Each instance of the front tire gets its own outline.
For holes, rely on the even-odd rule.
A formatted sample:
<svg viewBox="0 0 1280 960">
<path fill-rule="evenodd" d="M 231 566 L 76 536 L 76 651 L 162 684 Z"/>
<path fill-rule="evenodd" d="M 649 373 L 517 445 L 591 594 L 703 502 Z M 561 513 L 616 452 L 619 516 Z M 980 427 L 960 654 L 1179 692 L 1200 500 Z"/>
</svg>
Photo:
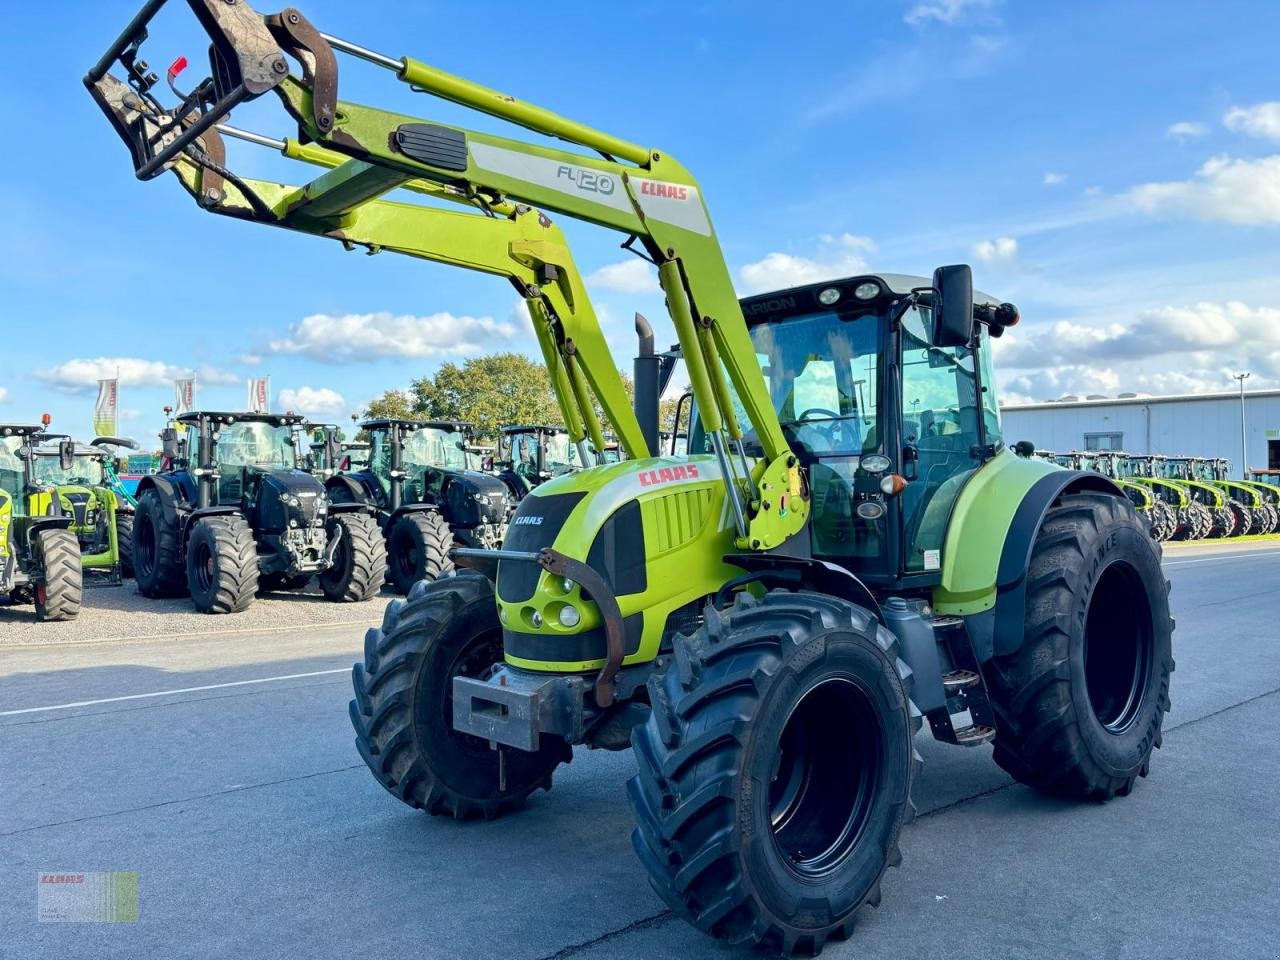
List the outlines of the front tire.
<svg viewBox="0 0 1280 960">
<path fill-rule="evenodd" d="M 42 581 L 36 585 L 35 596 L 37 619 L 41 621 L 71 621 L 79 615 L 82 599 L 83 575 L 79 542 L 75 534 L 67 529 L 43 529 L 35 534 L 35 553 L 41 568 Z"/>
<path fill-rule="evenodd" d="M 134 576 L 133 553 L 133 537 L 134 515 L 133 511 L 117 508 L 115 515 L 115 522 L 117 545 L 117 551 L 122 577 L 129 578 Z"/>
<path fill-rule="evenodd" d="M 234 514 L 205 517 L 196 522 L 191 531 L 187 549 L 187 569 L 188 587 L 196 608 L 200 613 L 221 614 L 241 612 L 251 605 L 259 586 L 259 573 L 257 551 L 251 528 L 241 516 Z"/>
<path fill-rule="evenodd" d="M 336 534 L 340 538 L 332 567 L 320 575 L 319 582 L 326 599 L 336 602 L 357 602 L 371 599 L 379 593 L 386 574 L 387 562 L 386 543 L 375 518 L 365 513 L 344 513 L 331 517 L 328 524 L 330 538 Z"/>
<path fill-rule="evenodd" d="M 452 532 L 440 514 L 433 510 L 419 510 L 402 514 L 392 524 L 387 537 L 387 578 L 396 594 L 407 595 L 414 585 L 421 580 L 434 581 L 453 569 L 454 565 L 448 554 L 454 542 Z"/>
<path fill-rule="evenodd" d="M 135 579 L 140 593 L 148 598 L 162 598 L 182 595 L 186 589 L 185 574 L 180 557 L 177 527 L 166 520 L 160 492 L 153 487 L 147 489 L 139 496 L 133 527 L 132 552 Z"/>
<path fill-rule="evenodd" d="M 787 954 L 800 949 L 816 954 L 830 936 L 846 937 L 862 904 L 878 905 L 883 872 L 900 861 L 898 834 L 909 813 L 914 765 L 912 739 L 919 718 L 909 702 L 910 670 L 898 656 L 896 638 L 863 609 L 824 594 L 772 592 L 758 602 L 743 594 L 727 614 L 708 609 L 705 624 L 690 637 L 676 637 L 673 662 L 649 680 L 650 718 L 631 735 L 639 771 L 627 786 L 637 823 L 632 842 L 658 895 L 679 915 L 711 936 L 734 943 L 766 944 Z"/>
<path fill-rule="evenodd" d="M 387 605 L 381 629 L 373 628 L 366 633 L 364 661 L 353 666 L 352 678 L 355 697 L 348 706 L 358 751 L 382 787 L 408 806 L 457 819 L 491 818 L 522 807 L 531 793 L 539 788 L 550 790 L 553 770 L 573 755 L 566 741 L 546 736 L 537 753 L 505 748 L 501 755 L 484 740 L 454 731 L 452 689 L 454 676 L 480 677 L 503 660 L 502 633 L 492 583 L 475 571 L 461 570 L 455 575 L 414 585 L 407 600 L 395 599 Z"/>
<path fill-rule="evenodd" d="M 1148 775 L 1151 751 L 1161 744 L 1163 718 L 1170 706 L 1171 640 L 1173 625 L 1168 606 L 1168 585 L 1160 565 L 1160 548 L 1148 537 L 1128 501 L 1105 494 L 1090 492 L 1063 495 L 1050 509 L 1037 536 L 1027 576 L 1025 635 L 1020 649 L 992 661 L 986 669 L 989 693 L 998 718 L 994 760 L 1018 780 L 1051 795 L 1102 800 L 1129 793 L 1137 777 Z"/>
</svg>

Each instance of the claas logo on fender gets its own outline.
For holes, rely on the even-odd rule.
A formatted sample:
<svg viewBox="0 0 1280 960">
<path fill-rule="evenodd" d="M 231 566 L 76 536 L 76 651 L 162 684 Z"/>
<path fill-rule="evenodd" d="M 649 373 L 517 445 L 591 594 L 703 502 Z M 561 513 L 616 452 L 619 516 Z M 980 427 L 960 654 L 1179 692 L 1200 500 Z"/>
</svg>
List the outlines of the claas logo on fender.
<svg viewBox="0 0 1280 960">
<path fill-rule="evenodd" d="M 678 481 L 701 478 L 696 465 L 691 464 L 674 467 L 643 471 L 638 475 L 641 487 L 648 487 Z"/>
</svg>

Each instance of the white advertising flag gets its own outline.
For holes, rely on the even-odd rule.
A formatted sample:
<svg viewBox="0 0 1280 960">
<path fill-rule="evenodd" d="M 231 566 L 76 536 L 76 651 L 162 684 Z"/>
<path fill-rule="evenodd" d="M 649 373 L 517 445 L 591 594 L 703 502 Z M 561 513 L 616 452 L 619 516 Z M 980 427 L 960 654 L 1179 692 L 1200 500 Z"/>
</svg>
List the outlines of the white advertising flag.
<svg viewBox="0 0 1280 960">
<path fill-rule="evenodd" d="M 174 411 L 174 416 L 191 411 L 195 408 L 196 382 L 195 377 L 174 380 L 176 405 Z"/>
<path fill-rule="evenodd" d="M 270 392 L 269 383 L 269 377 L 249 378 L 248 383 L 248 391 L 247 410 L 252 413 L 268 413 Z"/>
<path fill-rule="evenodd" d="M 94 428 L 97 436 L 115 436 L 117 432 L 118 388 L 118 379 L 99 379 L 99 391 L 94 412 Z"/>
</svg>

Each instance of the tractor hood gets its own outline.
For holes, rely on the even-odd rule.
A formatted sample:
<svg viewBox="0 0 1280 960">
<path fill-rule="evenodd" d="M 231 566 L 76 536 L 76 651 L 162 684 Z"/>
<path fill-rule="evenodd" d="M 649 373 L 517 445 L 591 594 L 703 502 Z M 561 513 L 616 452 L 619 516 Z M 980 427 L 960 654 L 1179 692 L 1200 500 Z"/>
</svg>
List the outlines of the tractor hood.
<svg viewBox="0 0 1280 960">
<path fill-rule="evenodd" d="M 301 470 L 277 470 L 264 473 L 260 484 L 257 508 L 259 513 L 258 524 L 262 529 L 279 532 L 291 527 L 308 527 L 322 524 L 327 510 L 325 488 L 317 478 Z"/>
<path fill-rule="evenodd" d="M 534 552 L 548 546 L 599 571 L 616 596 L 624 624 L 626 664 L 655 656 L 667 618 L 687 605 L 715 592 L 723 582 L 741 572 L 721 559 L 733 550 L 734 533 L 718 465 L 710 455 L 685 458 L 651 458 L 621 462 L 561 476 L 535 488 L 519 502 L 503 544 L 504 551 Z M 588 671 L 603 665 L 606 640 L 598 607 L 576 584 L 566 591 L 564 581 L 529 561 L 503 560 L 498 564 L 497 593 L 504 624 L 505 657 L 512 666 L 535 670 Z M 572 627 L 573 615 L 560 616 L 565 606 L 574 607 L 579 619 Z"/>
</svg>

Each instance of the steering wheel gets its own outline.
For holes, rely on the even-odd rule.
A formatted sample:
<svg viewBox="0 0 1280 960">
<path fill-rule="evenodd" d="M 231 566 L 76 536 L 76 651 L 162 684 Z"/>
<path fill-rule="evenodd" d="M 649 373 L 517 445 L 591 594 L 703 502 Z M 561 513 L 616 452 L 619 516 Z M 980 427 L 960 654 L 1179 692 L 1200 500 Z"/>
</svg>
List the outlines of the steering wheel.
<svg viewBox="0 0 1280 960">
<path fill-rule="evenodd" d="M 813 407 L 805 410 L 798 416 L 797 421 L 806 421 L 811 413 L 818 413 L 827 415 L 830 419 L 837 420 L 841 418 L 840 414 L 825 408 Z"/>
</svg>

